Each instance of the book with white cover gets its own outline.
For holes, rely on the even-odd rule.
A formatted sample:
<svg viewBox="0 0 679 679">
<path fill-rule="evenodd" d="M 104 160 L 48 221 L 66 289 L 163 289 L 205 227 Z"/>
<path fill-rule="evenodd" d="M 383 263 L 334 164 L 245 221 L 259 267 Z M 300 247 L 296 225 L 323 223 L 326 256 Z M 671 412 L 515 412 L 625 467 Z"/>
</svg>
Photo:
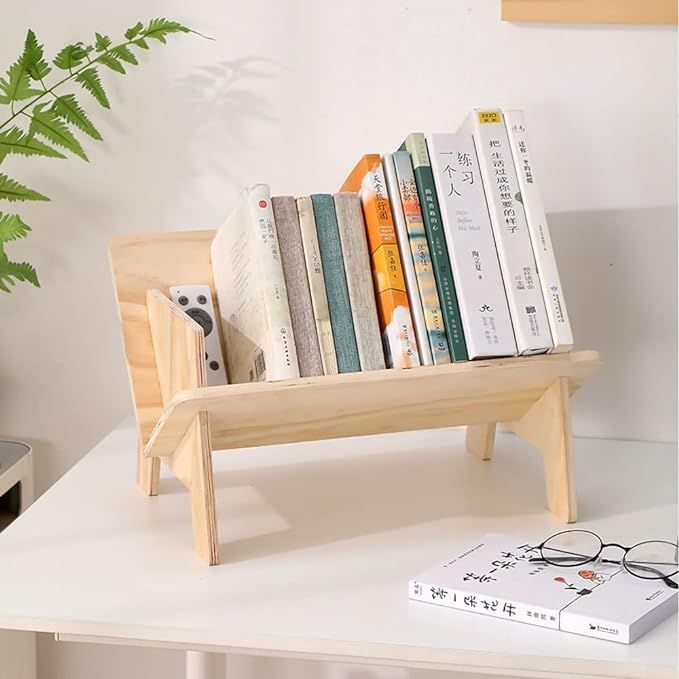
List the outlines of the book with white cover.
<svg viewBox="0 0 679 679">
<path fill-rule="evenodd" d="M 486 110 L 474 109 L 461 127 L 473 135 L 476 150 L 505 288 L 518 351 L 520 355 L 547 353 L 553 346 L 550 328 L 530 237 L 524 212 L 518 200 L 520 191 L 506 129 L 500 111 L 494 109 Z"/>
<path fill-rule="evenodd" d="M 533 540 L 507 535 L 490 533 L 441 564 L 427 570 L 409 581 L 409 598 L 416 600 L 460 610 L 623 643 L 632 643 L 677 610 L 677 591 L 660 580 L 645 580 L 631 575 L 621 565 L 596 562 L 573 568 L 556 567 L 542 562 L 531 562 L 529 558 L 541 556 Z"/>
<path fill-rule="evenodd" d="M 464 131 L 453 133 L 430 133 L 426 138 L 455 284 L 469 359 L 511 356 L 516 355 L 516 345 L 506 297 L 477 158 L 471 134 Z"/>
<path fill-rule="evenodd" d="M 320 346 L 324 374 L 329 375 L 339 374 L 334 342 L 322 263 L 311 197 L 297 197 L 297 206 L 307 273 L 311 296 L 313 313 Z"/>
<path fill-rule="evenodd" d="M 280 380 L 299 378 L 299 371 L 293 332 L 269 187 L 263 184 L 256 184 L 244 190 L 240 195 L 234 208 L 216 234 L 211 244 L 210 253 L 223 337 L 226 349 L 229 379 L 233 383 Z"/>
<path fill-rule="evenodd" d="M 522 204 L 525 212 L 534 253 L 543 296 L 545 303 L 554 346 L 552 352 L 557 353 L 571 351 L 573 344 L 573 336 L 564 298 L 541 193 L 535 179 L 535 170 L 527 136 L 526 125 L 523 112 L 519 110 L 503 111 L 507 132 L 517 174 Z"/>
<path fill-rule="evenodd" d="M 420 292 L 416 272 L 411 254 L 407 227 L 400 197 L 400 192 L 392 153 L 383 154 L 382 161 L 398 244 L 401 255 L 406 285 L 420 358 L 423 365 L 433 365 L 433 360 Z"/>
</svg>

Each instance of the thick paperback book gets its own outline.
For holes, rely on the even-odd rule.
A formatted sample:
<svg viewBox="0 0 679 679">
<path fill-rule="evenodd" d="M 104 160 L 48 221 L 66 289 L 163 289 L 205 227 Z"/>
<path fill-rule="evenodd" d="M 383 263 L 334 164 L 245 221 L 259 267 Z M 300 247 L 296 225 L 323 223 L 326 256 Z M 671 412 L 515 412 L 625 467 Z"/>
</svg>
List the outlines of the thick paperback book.
<svg viewBox="0 0 679 679">
<path fill-rule="evenodd" d="M 294 379 L 300 376 L 276 228 L 268 185 L 256 184 L 241 193 L 233 210 L 218 230 L 211 244 L 210 253 L 224 341 L 226 346 L 229 379 L 233 383 Z"/>
<path fill-rule="evenodd" d="M 427 143 L 456 289 L 469 358 L 474 359 L 516 355 L 516 345 L 506 297 L 477 158 L 471 134 L 459 130 L 457 133 L 435 133 L 427 135 Z"/>
<path fill-rule="evenodd" d="M 520 189 L 520 200 L 524 209 L 536 261 L 541 288 L 546 307 L 555 353 L 570 351 L 573 345 L 573 336 L 564 298 L 541 193 L 536 182 L 534 165 L 530 149 L 524 116 L 521 110 L 503 111 L 503 113 Z"/>
<path fill-rule="evenodd" d="M 462 129 L 470 132 L 473 136 L 489 211 L 518 351 L 522 355 L 546 353 L 553 346 L 549 324 L 530 237 L 523 209 L 518 200 L 520 191 L 506 129 L 500 110 L 482 110 L 476 109 L 469 115 Z"/>
<path fill-rule="evenodd" d="M 670 588 L 661 580 L 646 580 L 631 575 L 621 565 L 596 562 L 573 568 L 562 568 L 529 559 L 541 556 L 535 542 L 509 535 L 491 534 L 483 537 L 448 560 L 422 573 L 409 582 L 409 598 L 455 609 L 623 643 L 631 643 L 677 610 L 677 590 Z"/>
<path fill-rule="evenodd" d="M 358 193 L 363 207 L 380 323 L 387 367 L 406 368 L 419 366 L 420 362 L 402 265 L 380 156 L 376 154 L 367 154 L 361 159 L 342 186 L 341 191 Z"/>
</svg>

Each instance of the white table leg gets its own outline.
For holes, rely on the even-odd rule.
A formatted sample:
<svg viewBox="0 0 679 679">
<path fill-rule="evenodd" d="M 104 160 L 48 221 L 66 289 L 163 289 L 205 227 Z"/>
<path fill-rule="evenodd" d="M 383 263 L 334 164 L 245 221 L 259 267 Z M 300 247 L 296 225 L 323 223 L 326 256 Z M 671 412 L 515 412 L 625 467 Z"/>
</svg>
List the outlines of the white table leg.
<svg viewBox="0 0 679 679">
<path fill-rule="evenodd" d="M 225 655 L 219 654 L 196 651 L 186 651 L 186 679 L 225 679 Z"/>
</svg>

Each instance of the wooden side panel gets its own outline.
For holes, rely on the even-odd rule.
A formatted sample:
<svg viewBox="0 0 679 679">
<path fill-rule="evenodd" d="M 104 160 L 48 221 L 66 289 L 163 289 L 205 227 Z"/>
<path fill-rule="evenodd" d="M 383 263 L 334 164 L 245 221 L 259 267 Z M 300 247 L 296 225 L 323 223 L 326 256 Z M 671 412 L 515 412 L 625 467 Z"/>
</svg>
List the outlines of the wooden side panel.
<svg viewBox="0 0 679 679">
<path fill-rule="evenodd" d="M 148 290 L 147 301 L 149 322 L 161 396 L 164 404 L 169 403 L 175 394 L 186 389 L 204 388 L 207 383 L 204 356 L 205 352 L 203 331 L 198 324 L 181 311 L 171 300 L 158 290 Z M 207 412 L 197 411 L 187 425 L 183 435 L 173 450 L 169 450 L 165 461 L 190 492 L 194 545 L 197 554 L 211 565 L 219 564 L 219 544 L 216 520 L 209 424 Z"/>
<path fill-rule="evenodd" d="M 146 303 L 147 290 L 155 288 L 166 293 L 172 284 L 196 284 L 209 285 L 214 292 L 209 249 L 215 231 L 188 231 L 116 237 L 110 245 L 110 261 L 123 336 L 123 342 L 141 441 L 145 443 L 163 411 L 163 403 L 157 375 Z"/>
<path fill-rule="evenodd" d="M 502 0 L 502 20 L 520 22 L 604 23 L 619 24 L 677 24 L 677 4 L 675 0 Z"/>
<path fill-rule="evenodd" d="M 169 405 L 145 448 L 145 455 L 163 457 L 173 450 L 198 411 L 209 412 L 213 449 L 243 447 L 462 425 L 518 420 L 535 404 L 553 381 L 563 376 L 570 391 L 576 390 L 599 366 L 597 352 L 574 353 L 427 367 L 410 370 L 389 370 L 316 377 L 284 382 L 229 385 L 182 392 Z"/>
<path fill-rule="evenodd" d="M 531 409 L 518 421 L 511 424 L 513 431 L 537 448 L 543 455 L 547 498 L 549 509 L 559 518 L 565 522 L 573 522 L 577 519 L 569 399 L 568 381 L 562 377 L 553 382 Z"/>
</svg>

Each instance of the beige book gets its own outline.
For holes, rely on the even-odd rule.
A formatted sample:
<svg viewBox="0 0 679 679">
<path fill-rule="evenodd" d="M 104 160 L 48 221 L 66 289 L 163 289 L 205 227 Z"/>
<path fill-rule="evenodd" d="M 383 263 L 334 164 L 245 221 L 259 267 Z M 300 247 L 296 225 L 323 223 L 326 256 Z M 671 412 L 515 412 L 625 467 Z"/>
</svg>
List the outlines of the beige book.
<svg viewBox="0 0 679 679">
<path fill-rule="evenodd" d="M 360 199 L 357 193 L 344 192 L 334 194 L 335 207 L 341 243 L 355 333 L 361 367 L 362 371 L 385 369 L 385 360 L 381 337 L 365 227 Z"/>
<path fill-rule="evenodd" d="M 322 264 L 312 202 L 310 197 L 301 197 L 296 200 L 299 219 L 299 223 L 311 298 L 313 313 L 319 344 L 323 369 L 325 374 L 338 374 L 338 367 L 333 336 Z"/>
</svg>

